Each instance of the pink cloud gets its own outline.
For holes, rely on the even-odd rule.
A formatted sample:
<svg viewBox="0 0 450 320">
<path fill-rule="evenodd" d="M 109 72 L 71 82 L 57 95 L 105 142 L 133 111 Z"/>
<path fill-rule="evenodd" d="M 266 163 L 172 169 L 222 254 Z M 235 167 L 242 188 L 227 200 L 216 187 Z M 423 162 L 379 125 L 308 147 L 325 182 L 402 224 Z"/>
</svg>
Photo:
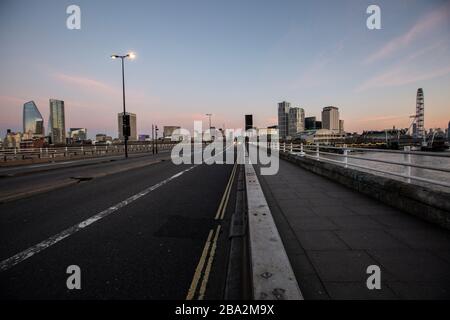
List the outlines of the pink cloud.
<svg viewBox="0 0 450 320">
<path fill-rule="evenodd" d="M 420 19 L 404 34 L 391 40 L 382 47 L 382 48 L 371 55 L 363 62 L 367 63 L 371 63 L 378 60 L 386 58 L 396 52 L 406 47 L 412 42 L 418 38 L 426 34 L 435 28 L 443 23 L 447 22 L 450 16 L 450 7 L 448 4 L 443 7 L 441 7 L 429 13 L 424 17 Z"/>
<path fill-rule="evenodd" d="M 385 72 L 378 75 L 366 81 L 359 86 L 356 90 L 356 92 L 360 92 L 369 89 L 379 87 L 399 86 L 420 81 L 428 80 L 439 77 L 445 76 L 450 74 L 450 66 L 442 68 L 432 70 L 427 72 L 423 72 L 413 71 L 405 66 L 401 66 Z"/>
<path fill-rule="evenodd" d="M 56 79 L 62 81 L 66 83 L 72 84 L 92 90 L 100 90 L 105 91 L 111 93 L 117 94 L 117 90 L 113 88 L 113 87 L 102 82 L 97 80 L 91 79 L 86 77 L 69 75 L 62 73 L 57 73 L 53 75 Z"/>
</svg>

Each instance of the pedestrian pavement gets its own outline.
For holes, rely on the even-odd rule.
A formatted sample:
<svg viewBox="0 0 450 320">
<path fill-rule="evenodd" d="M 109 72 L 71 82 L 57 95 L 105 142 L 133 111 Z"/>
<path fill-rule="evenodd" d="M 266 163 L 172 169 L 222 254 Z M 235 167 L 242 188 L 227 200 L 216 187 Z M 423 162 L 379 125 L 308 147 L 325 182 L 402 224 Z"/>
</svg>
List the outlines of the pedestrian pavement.
<svg viewBox="0 0 450 320">
<path fill-rule="evenodd" d="M 280 166 L 278 174 L 270 176 L 258 176 L 301 290 L 306 299 L 450 299 L 450 231 L 389 206 L 328 179 L 317 175 L 284 160 L 280 160 Z M 369 290 L 366 283 L 369 276 L 366 269 L 372 265 L 379 266 L 381 271 L 381 289 Z"/>
</svg>

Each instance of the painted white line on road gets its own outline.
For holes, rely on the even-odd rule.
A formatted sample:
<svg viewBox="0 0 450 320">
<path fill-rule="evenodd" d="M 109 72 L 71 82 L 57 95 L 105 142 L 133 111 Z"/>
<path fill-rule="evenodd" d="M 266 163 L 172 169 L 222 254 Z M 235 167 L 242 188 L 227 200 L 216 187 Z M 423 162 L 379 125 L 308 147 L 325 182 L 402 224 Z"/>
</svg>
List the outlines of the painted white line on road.
<svg viewBox="0 0 450 320">
<path fill-rule="evenodd" d="M 44 250 L 68 237 L 94 223 L 117 211 L 122 208 L 162 186 L 179 177 L 183 174 L 191 170 L 196 166 L 194 165 L 142 191 L 95 215 L 41 242 L 7 259 L 3 260 L 0 264 L 0 272 L 7 270 L 16 265 Z"/>
<path fill-rule="evenodd" d="M 111 214 L 142 197 L 154 190 L 177 178 L 183 174 L 195 168 L 198 165 L 194 165 L 190 167 L 138 193 L 99 213 L 85 220 L 80 223 L 69 228 L 41 242 L 13 256 L 0 262 L 0 272 L 7 270 L 25 260 L 31 257 L 64 239 L 99 220 Z M 226 151 L 228 148 L 217 154 L 218 155 Z M 210 159 L 214 157 L 209 157 L 205 162 Z"/>
</svg>

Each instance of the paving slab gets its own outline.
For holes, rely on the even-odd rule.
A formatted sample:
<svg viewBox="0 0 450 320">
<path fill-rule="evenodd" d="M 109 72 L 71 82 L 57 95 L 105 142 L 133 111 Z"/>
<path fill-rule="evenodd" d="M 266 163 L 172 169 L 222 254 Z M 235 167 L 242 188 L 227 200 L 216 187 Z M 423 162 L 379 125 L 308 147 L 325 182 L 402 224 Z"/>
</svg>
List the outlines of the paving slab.
<svg viewBox="0 0 450 320">
<path fill-rule="evenodd" d="M 279 172 L 273 176 L 260 176 L 260 182 L 301 290 L 305 299 L 450 299 L 450 232 L 437 226 L 375 200 L 328 179 L 308 171 L 281 159 Z M 368 290 L 366 283 L 368 276 L 367 267 L 371 265 L 379 266 L 381 273 L 381 290 Z"/>
</svg>

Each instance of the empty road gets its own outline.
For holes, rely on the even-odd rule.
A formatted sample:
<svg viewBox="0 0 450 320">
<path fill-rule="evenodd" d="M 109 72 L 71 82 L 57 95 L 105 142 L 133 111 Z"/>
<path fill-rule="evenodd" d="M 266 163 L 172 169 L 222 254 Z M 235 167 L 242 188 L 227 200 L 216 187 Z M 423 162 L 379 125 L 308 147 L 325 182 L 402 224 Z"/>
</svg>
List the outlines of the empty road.
<svg viewBox="0 0 450 320">
<path fill-rule="evenodd" d="M 237 165 L 174 165 L 170 160 L 160 161 L 169 154 L 160 155 L 105 162 L 79 167 L 60 165 L 49 171 L 40 172 L 33 168 L 22 168 L 28 173 L 21 175 L 19 169 L 12 169 L 12 176 L 2 176 L 0 184 L 3 193 L 7 192 L 10 187 L 19 190 L 43 184 L 51 184 L 57 181 L 85 177 L 75 183 L 0 203 L 0 295 L 3 299 L 223 299 L 229 251 L 228 233 L 230 216 L 234 209 Z M 70 265 L 79 266 L 81 271 L 81 289 L 68 290 L 66 283 L 70 274 L 65 272 Z"/>
</svg>

